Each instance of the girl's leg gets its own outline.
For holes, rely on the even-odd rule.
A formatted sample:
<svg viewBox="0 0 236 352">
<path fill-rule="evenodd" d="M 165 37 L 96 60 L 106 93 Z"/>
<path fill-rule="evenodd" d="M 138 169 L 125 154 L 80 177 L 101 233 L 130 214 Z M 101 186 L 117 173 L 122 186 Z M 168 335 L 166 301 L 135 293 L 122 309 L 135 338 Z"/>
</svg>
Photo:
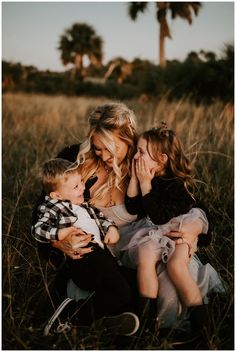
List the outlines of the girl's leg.
<svg viewBox="0 0 236 352">
<path fill-rule="evenodd" d="M 141 324 L 140 331 L 140 338 L 144 332 L 147 331 L 154 333 L 155 332 L 158 312 L 158 279 L 156 269 L 157 262 L 158 258 L 157 254 L 158 254 L 155 244 L 151 241 L 149 241 L 138 247 L 138 252 L 137 278 L 140 297 L 139 298 L 139 304 L 138 313 Z"/>
<path fill-rule="evenodd" d="M 182 301 L 188 308 L 190 322 L 191 324 L 193 337 L 200 339 L 202 342 L 203 349 L 208 349 L 208 336 L 210 327 L 210 323 L 209 318 L 208 309 L 207 305 L 203 304 L 201 293 L 196 283 L 190 273 L 188 268 L 188 264 L 189 260 L 188 255 L 189 250 L 188 245 L 185 243 L 177 245 L 175 251 L 167 264 L 167 269 L 168 273 L 176 288 Z"/>
<path fill-rule="evenodd" d="M 158 294 L 158 279 L 156 269 L 157 259 L 157 255 L 153 245 L 151 241 L 139 246 L 138 255 L 137 276 L 139 292 L 141 296 L 151 298 L 156 298 Z"/>
<path fill-rule="evenodd" d="M 200 291 L 197 285 L 189 271 L 188 265 L 189 263 L 189 248 L 187 244 L 183 243 L 184 244 L 179 244 L 175 246 L 175 251 L 169 260 L 167 264 L 167 269 L 169 276 L 176 287 L 182 301 L 186 306 L 194 306 L 202 304 L 202 299 Z"/>
</svg>

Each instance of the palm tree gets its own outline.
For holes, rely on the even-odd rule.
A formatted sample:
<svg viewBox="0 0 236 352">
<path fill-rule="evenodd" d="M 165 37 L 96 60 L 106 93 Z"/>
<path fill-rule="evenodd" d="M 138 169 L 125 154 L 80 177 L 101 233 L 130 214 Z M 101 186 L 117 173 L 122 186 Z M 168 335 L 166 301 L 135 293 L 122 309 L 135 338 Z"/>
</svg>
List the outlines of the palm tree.
<svg viewBox="0 0 236 352">
<path fill-rule="evenodd" d="M 179 16 L 180 17 L 188 21 L 190 25 L 192 22 L 192 11 L 197 16 L 199 10 L 201 6 L 201 2 L 155 2 L 156 6 L 156 15 L 157 19 L 160 24 L 159 39 L 159 60 L 161 68 L 166 66 L 165 49 L 165 38 L 167 37 L 171 39 L 171 35 L 169 26 L 166 17 L 169 10 L 173 19 Z M 130 18 L 134 21 L 137 17 L 139 12 L 144 12 L 147 8 L 149 2 L 131 2 L 128 9 Z"/>
<path fill-rule="evenodd" d="M 117 75 L 116 76 L 116 79 L 118 84 L 123 84 L 124 80 L 133 73 L 133 64 L 127 61 L 121 57 L 117 57 L 108 62 L 108 68 L 104 76 L 105 80 L 106 80 L 113 74 Z"/>
<path fill-rule="evenodd" d="M 101 37 L 97 36 L 93 27 L 84 23 L 75 23 L 72 27 L 66 30 L 63 35 L 61 35 L 58 49 L 61 51 L 61 59 L 63 64 L 66 65 L 70 63 L 74 64 L 73 77 L 75 78 L 78 72 L 81 79 L 85 76 L 86 72 L 84 66 L 84 57 L 87 56 L 91 65 L 98 67 L 100 67 L 102 63 L 103 53 L 102 51 L 103 41 Z"/>
</svg>

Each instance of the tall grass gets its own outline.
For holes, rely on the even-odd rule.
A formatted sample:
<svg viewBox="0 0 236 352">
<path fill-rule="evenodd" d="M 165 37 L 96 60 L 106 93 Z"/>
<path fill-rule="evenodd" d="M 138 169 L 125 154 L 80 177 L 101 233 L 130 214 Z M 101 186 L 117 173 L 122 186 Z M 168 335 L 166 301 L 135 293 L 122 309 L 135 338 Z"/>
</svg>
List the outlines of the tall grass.
<svg viewBox="0 0 236 352">
<path fill-rule="evenodd" d="M 34 242 L 30 234 L 31 212 L 40 190 L 37 174 L 39 165 L 48 158 L 55 156 L 60 149 L 66 145 L 76 143 L 85 137 L 87 130 L 87 117 L 90 110 L 107 99 L 98 99 L 67 97 L 49 97 L 41 95 L 5 94 L 3 98 L 2 123 L 3 140 L 2 157 L 2 210 L 3 236 L 2 243 L 3 275 L 3 349 L 115 349 L 113 342 L 95 334 L 83 333 L 73 330 L 71 334 L 44 338 L 42 334 L 42 328 L 51 310 L 47 308 L 37 311 L 41 297 L 46 296 L 52 311 L 54 303 L 49 290 L 49 284 L 53 279 L 53 274 L 47 266 L 41 265 Z M 144 104 L 134 100 L 125 102 L 135 111 L 140 131 L 164 121 L 180 135 L 186 148 L 186 152 L 195 163 L 201 196 L 212 214 L 213 242 L 207 249 L 200 249 L 199 255 L 203 262 L 210 262 L 221 275 L 228 288 L 227 295 L 222 302 L 216 301 L 212 303 L 213 332 L 209 339 L 210 349 L 233 349 L 233 266 L 234 262 L 233 249 L 233 150 L 234 145 L 233 124 L 233 107 L 217 101 L 211 105 L 195 105 L 184 99 L 177 102 L 167 102 L 164 98 L 159 101 L 150 101 Z M 147 343 L 147 349 L 168 349 L 175 348 L 175 343 L 167 339 L 162 340 L 157 338 Z"/>
</svg>

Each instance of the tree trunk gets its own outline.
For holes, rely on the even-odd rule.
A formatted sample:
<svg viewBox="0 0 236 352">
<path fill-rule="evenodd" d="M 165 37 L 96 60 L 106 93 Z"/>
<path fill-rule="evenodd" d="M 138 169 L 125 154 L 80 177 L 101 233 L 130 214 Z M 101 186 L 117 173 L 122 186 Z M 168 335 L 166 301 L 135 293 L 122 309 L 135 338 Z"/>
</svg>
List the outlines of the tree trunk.
<svg viewBox="0 0 236 352">
<path fill-rule="evenodd" d="M 75 56 L 74 67 L 72 71 L 72 76 L 73 80 L 76 80 L 78 78 L 79 80 L 83 80 L 84 76 L 83 58 L 82 54 L 78 54 Z"/>
<path fill-rule="evenodd" d="M 166 66 L 165 49 L 165 29 L 163 27 L 162 21 L 160 24 L 159 42 L 159 59 L 160 67 L 165 68 Z"/>
</svg>

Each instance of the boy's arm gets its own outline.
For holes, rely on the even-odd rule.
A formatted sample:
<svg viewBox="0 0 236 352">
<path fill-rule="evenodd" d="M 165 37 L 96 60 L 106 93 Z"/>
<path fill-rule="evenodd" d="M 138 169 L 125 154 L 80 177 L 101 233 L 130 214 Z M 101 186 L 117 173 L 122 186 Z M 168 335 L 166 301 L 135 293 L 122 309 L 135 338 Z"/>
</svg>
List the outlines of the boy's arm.
<svg viewBox="0 0 236 352">
<path fill-rule="evenodd" d="M 38 221 L 31 227 L 31 232 L 35 239 L 40 242 L 50 242 L 55 240 L 59 240 L 58 236 L 57 219 L 53 212 L 49 210 L 48 210 L 43 213 L 39 217 Z"/>
<path fill-rule="evenodd" d="M 92 207 L 93 210 L 105 234 L 106 234 L 110 226 L 113 226 L 117 228 L 117 226 L 114 221 L 110 219 L 105 217 L 105 216 L 101 211 L 94 207 Z"/>
</svg>

